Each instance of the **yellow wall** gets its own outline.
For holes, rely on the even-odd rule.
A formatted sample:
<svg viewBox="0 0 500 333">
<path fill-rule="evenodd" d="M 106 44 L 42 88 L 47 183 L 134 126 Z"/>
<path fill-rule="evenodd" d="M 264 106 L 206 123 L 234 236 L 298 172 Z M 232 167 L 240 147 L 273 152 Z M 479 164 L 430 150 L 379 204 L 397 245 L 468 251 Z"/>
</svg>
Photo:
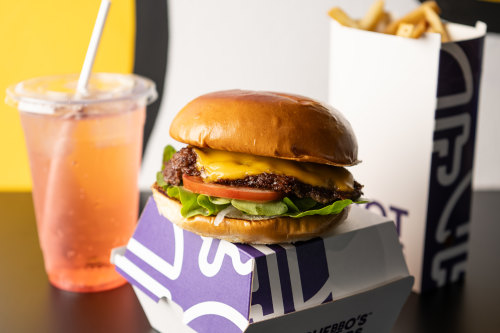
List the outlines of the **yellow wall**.
<svg viewBox="0 0 500 333">
<path fill-rule="evenodd" d="M 0 178 L 0 191 L 19 190 L 29 190 L 31 186 L 28 161 L 19 117 L 16 110 L 4 104 L 6 87 L 25 79 L 43 75 L 67 73 L 78 73 L 81 69 L 101 0 L 0 0 Z M 135 30 L 135 11 L 134 0 L 112 0 L 109 13 L 94 66 L 94 72 L 114 72 L 129 73 L 133 70 Z"/>
</svg>

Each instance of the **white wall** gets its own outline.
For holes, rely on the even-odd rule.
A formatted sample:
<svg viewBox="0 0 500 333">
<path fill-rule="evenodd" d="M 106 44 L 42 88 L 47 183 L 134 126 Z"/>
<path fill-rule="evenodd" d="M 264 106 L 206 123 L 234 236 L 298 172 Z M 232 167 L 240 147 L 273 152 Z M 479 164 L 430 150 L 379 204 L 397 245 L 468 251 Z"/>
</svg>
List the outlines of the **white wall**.
<svg viewBox="0 0 500 333">
<path fill-rule="evenodd" d="M 354 17 L 361 17 L 373 0 L 350 1 L 346 0 L 200 0 L 171 0 L 169 6 L 170 40 L 166 81 L 161 111 L 147 148 L 140 180 L 140 188 L 147 189 L 154 181 L 155 173 L 160 168 L 163 145 L 173 144 L 178 148 L 183 146 L 169 138 L 168 129 L 173 116 L 189 101 L 199 95 L 216 90 L 233 88 L 280 91 L 303 94 L 326 102 L 328 87 L 328 48 L 329 19 L 327 12 L 329 8 L 339 5 Z M 496 129 L 500 123 L 500 78 L 500 36 L 489 36 L 486 45 L 487 54 L 485 58 L 476 155 L 474 186 L 481 189 L 492 188 L 500 189 L 500 174 L 497 170 L 500 163 L 500 131 Z M 416 0 L 388 0 L 385 5 L 396 14 L 407 12 L 416 6 Z"/>
<path fill-rule="evenodd" d="M 302 94 L 326 101 L 328 78 L 328 51 L 327 36 L 329 19 L 327 15 L 328 1 L 276 0 L 169 0 L 170 40 L 167 74 L 163 100 L 158 121 L 151 136 L 152 141 L 147 149 L 140 181 L 142 188 L 147 188 L 154 180 L 154 176 L 161 164 L 161 153 L 164 145 L 173 141 L 168 134 L 169 125 L 173 117 L 187 102 L 201 94 L 216 90 L 233 88 L 282 91 Z"/>
</svg>

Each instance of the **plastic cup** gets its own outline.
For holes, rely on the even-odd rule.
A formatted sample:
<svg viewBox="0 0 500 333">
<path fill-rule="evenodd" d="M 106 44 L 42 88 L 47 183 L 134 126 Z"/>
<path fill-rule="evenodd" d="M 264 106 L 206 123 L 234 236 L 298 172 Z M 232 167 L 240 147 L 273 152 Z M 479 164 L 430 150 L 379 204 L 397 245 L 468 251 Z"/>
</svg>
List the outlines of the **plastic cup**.
<svg viewBox="0 0 500 333">
<path fill-rule="evenodd" d="M 93 292 L 111 289 L 126 283 L 110 262 L 110 255 L 113 248 L 125 245 L 132 234 L 138 217 L 139 201 L 138 177 L 141 160 L 143 132 L 147 105 L 156 99 L 156 90 L 153 81 L 134 75 L 101 73 L 91 76 L 88 86 L 88 93 L 84 96 L 76 93 L 78 75 L 60 75 L 30 79 L 9 87 L 7 91 L 7 103 L 18 107 L 24 133 L 29 159 L 33 186 L 32 190 L 40 244 L 49 281 L 60 289 L 77 292 Z"/>
</svg>

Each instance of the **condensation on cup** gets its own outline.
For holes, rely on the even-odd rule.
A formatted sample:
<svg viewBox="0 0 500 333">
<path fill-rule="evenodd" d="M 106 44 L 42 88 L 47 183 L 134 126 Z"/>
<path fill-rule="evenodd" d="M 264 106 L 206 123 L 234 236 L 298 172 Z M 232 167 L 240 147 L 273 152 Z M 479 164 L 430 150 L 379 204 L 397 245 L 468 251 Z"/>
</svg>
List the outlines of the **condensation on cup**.
<svg viewBox="0 0 500 333">
<path fill-rule="evenodd" d="M 7 103 L 18 108 L 24 133 L 29 159 L 33 186 L 32 191 L 37 223 L 38 233 L 46 270 L 50 283 L 61 289 L 78 292 L 89 292 L 107 290 L 120 286 L 126 282 L 115 270 L 109 261 L 111 249 L 126 244 L 133 232 L 137 221 L 139 205 L 138 175 L 141 161 L 143 133 L 147 105 L 155 100 L 157 95 L 154 83 L 150 80 L 136 75 L 102 73 L 91 76 L 86 94 L 76 93 L 78 75 L 61 75 L 30 79 L 9 87 L 7 91 Z"/>
</svg>

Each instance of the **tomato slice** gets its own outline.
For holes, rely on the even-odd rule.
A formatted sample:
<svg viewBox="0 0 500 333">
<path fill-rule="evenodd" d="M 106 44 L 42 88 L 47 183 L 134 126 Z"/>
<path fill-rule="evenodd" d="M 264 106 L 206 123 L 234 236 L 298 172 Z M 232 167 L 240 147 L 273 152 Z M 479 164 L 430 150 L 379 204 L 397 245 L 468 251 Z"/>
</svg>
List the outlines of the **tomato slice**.
<svg viewBox="0 0 500 333">
<path fill-rule="evenodd" d="M 218 197 L 251 201 L 258 202 L 266 202 L 281 199 L 284 195 L 282 193 L 270 190 L 265 190 L 246 187 L 229 186 L 225 185 L 209 183 L 205 183 L 201 177 L 185 175 L 184 173 L 183 178 L 183 184 L 184 188 L 190 191 L 201 194 Z"/>
</svg>

